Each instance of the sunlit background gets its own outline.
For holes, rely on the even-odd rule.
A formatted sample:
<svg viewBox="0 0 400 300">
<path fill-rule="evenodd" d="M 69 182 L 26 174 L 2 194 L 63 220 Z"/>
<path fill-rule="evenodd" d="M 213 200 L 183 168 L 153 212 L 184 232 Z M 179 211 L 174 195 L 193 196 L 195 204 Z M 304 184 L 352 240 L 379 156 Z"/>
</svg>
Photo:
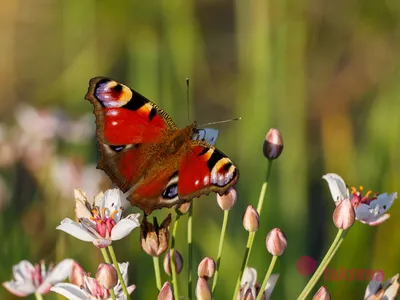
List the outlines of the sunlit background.
<svg viewBox="0 0 400 300">
<path fill-rule="evenodd" d="M 307 280 L 296 270 L 296 262 L 302 255 L 321 260 L 335 235 L 332 216 L 334 206 L 327 185 L 321 178 L 326 172 L 337 172 L 351 185 L 364 185 L 366 189 L 382 192 L 400 191 L 400 55 L 400 2 L 395 0 L 333 1 L 262 1 L 190 0 L 162 1 L 52 1 L 48 0 L 26 1 L 2 1 L 0 13 L 0 90 L 0 282 L 11 279 L 12 265 L 24 259 L 36 262 L 42 259 L 57 262 L 66 257 L 77 259 L 85 269 L 93 274 L 102 258 L 100 252 L 90 243 L 81 242 L 54 229 L 64 217 L 73 218 L 73 188 L 81 187 L 91 196 L 111 185 L 107 176 L 95 168 L 97 157 L 92 106 L 84 98 L 90 78 L 101 75 L 112 77 L 139 91 L 167 111 L 181 128 L 195 119 L 200 123 L 242 117 L 241 121 L 218 125 L 220 132 L 217 146 L 237 164 L 241 174 L 237 186 L 239 199 L 230 216 L 216 299 L 231 299 L 247 238 L 241 219 L 244 209 L 250 204 L 256 206 L 267 163 L 262 154 L 263 138 L 270 127 L 278 128 L 283 135 L 285 147 L 281 157 L 274 163 L 266 201 L 250 262 L 262 279 L 271 259 L 265 248 L 265 236 L 272 227 L 279 227 L 286 233 L 289 243 L 285 254 L 278 262 L 276 271 L 281 274 L 272 299 L 295 299 Z M 383 270 L 386 278 L 400 271 L 400 237 L 397 230 L 400 224 L 400 204 L 394 204 L 389 221 L 375 228 L 358 223 L 351 229 L 330 268 Z M 194 236 L 196 265 L 203 256 L 216 257 L 223 213 L 212 195 L 194 200 Z M 139 247 L 139 231 L 135 230 L 128 238 L 114 243 L 119 261 L 130 261 L 130 283 L 137 284 L 134 299 L 156 299 L 156 292 L 152 261 Z M 368 281 L 328 280 L 323 277 L 318 285 L 325 284 L 335 299 L 362 298 Z M 177 249 L 187 258 L 185 215 L 179 229 Z M 181 277 L 180 293 L 186 298 L 186 268 Z M 190 77 L 190 103 L 187 107 L 185 80 Z M 0 299 L 14 299 L 5 289 L 0 288 Z M 55 294 L 48 294 L 44 299 L 56 299 Z M 154 215 L 163 216 L 169 211 L 164 210 Z"/>
</svg>

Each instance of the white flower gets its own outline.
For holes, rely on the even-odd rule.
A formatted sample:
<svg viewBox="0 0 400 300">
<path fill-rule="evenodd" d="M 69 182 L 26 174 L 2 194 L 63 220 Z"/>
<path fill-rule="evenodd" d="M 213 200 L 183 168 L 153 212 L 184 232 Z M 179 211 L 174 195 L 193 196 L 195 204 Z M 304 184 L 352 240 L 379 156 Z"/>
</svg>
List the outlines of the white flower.
<svg viewBox="0 0 400 300">
<path fill-rule="evenodd" d="M 399 273 L 389 279 L 383 283 L 383 272 L 378 272 L 374 274 L 372 279 L 368 285 L 365 292 L 364 299 L 368 300 L 379 299 L 395 299 L 398 293 L 399 287 L 399 281 L 398 283 Z"/>
<path fill-rule="evenodd" d="M 139 219 L 140 214 L 131 214 L 124 218 L 121 218 L 123 209 L 122 200 L 128 201 L 124 198 L 124 194 L 118 189 L 110 189 L 103 193 L 98 194 L 93 201 L 88 201 L 84 193 L 79 190 L 75 190 L 75 212 L 78 223 L 66 217 L 57 228 L 83 241 L 92 242 L 96 247 L 101 248 L 108 246 L 113 241 L 121 239 L 128 235 L 134 229 L 139 226 Z"/>
<path fill-rule="evenodd" d="M 397 192 L 389 194 L 388 193 L 380 194 L 377 193 L 373 194 L 372 191 L 368 191 L 364 196 L 361 193 L 364 187 L 360 186 L 359 190 L 353 187 L 350 194 L 343 179 L 338 175 L 333 173 L 329 173 L 321 177 L 327 181 L 334 201 L 335 201 L 336 206 L 343 200 L 347 198 L 350 199 L 355 211 L 356 219 L 365 224 L 373 226 L 379 225 L 390 217 L 390 215 L 386 213 L 390 208 L 397 197 Z"/>
<path fill-rule="evenodd" d="M 24 260 L 13 266 L 13 274 L 14 280 L 3 282 L 3 286 L 11 293 L 20 297 L 24 297 L 33 293 L 44 294 L 48 293 L 51 287 L 60 282 L 64 281 L 70 274 L 74 260 L 72 259 L 65 259 L 56 266 L 54 268 L 50 265 L 46 271 L 44 260 L 40 264 L 33 265 L 28 261 Z"/>
<path fill-rule="evenodd" d="M 245 300 L 251 299 L 255 300 L 259 292 L 260 286 L 257 280 L 257 273 L 256 269 L 252 268 L 246 267 L 243 274 L 240 286 L 240 290 L 236 300 L 247 299 Z M 272 274 L 269 278 L 265 290 L 263 291 L 263 295 L 262 299 L 265 300 L 270 299 L 270 297 L 276 284 L 280 274 Z"/>
<path fill-rule="evenodd" d="M 78 286 L 71 283 L 59 283 L 52 287 L 51 290 L 71 300 L 105 300 L 112 299 L 110 295 L 109 291 L 100 286 L 94 278 L 89 277 L 85 274 L 81 274 L 84 276 L 84 283 L 82 286 Z M 114 288 L 116 299 L 121 300 L 126 300 L 120 281 L 119 280 L 117 284 Z M 119 266 L 125 285 L 128 281 L 128 270 L 129 262 L 120 264 L 119 262 Z M 130 294 L 134 291 L 136 287 L 135 285 L 130 285 L 132 286 L 127 286 L 128 293 Z"/>
</svg>

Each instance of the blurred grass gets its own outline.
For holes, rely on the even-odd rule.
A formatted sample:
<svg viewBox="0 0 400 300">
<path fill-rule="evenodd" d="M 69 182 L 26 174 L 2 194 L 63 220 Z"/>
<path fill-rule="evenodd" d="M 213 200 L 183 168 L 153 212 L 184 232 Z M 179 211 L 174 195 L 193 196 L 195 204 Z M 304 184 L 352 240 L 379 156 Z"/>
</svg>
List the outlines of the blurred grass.
<svg viewBox="0 0 400 300">
<path fill-rule="evenodd" d="M 326 186 L 320 177 L 327 172 L 338 172 L 351 185 L 362 185 L 377 191 L 396 191 L 400 185 L 399 122 L 399 43 L 400 5 L 395 1 L 278 1 L 163 1 L 159 4 L 136 1 L 73 1 L 55 2 L 40 0 L 33 3 L 18 1 L 4 2 L 0 14 L 0 76 L 2 80 L 0 110 L 0 120 L 12 126 L 14 110 L 19 103 L 26 102 L 40 108 L 59 108 L 75 118 L 93 109 L 84 98 L 89 78 L 100 75 L 109 76 L 126 83 L 164 108 L 182 128 L 187 122 L 187 112 L 200 123 L 242 116 L 242 121 L 220 126 L 219 148 L 231 157 L 239 167 L 241 176 L 238 186 L 239 200 L 231 215 L 216 299 L 230 299 L 247 237 L 241 225 L 241 216 L 248 203 L 255 206 L 267 164 L 260 151 L 264 135 L 271 126 L 280 129 L 286 146 L 282 156 L 274 165 L 265 207 L 250 263 L 262 278 L 270 259 L 264 247 L 265 234 L 273 227 L 283 228 L 289 240 L 288 252 L 279 260 L 277 269 L 281 274 L 273 299 L 292 299 L 300 292 L 305 280 L 295 269 L 296 260 L 304 254 L 320 260 L 333 238 L 331 219 L 333 204 Z M 48 181 L 48 168 L 32 175 L 21 163 L 0 170 L 12 192 L 11 202 L 1 211 L 0 281 L 10 279 L 12 265 L 23 259 L 37 261 L 42 258 L 59 261 L 66 256 L 77 258 L 87 270 L 93 273 L 102 256 L 91 245 L 79 242 L 54 229 L 62 218 L 73 215 L 72 189 L 70 199 L 64 199 Z M 382 269 L 388 277 L 398 272 L 400 266 L 399 239 L 394 228 L 398 228 L 400 209 L 394 204 L 391 219 L 375 229 L 357 223 L 348 235 L 331 268 Z M 211 195 L 196 201 L 194 225 L 195 262 L 205 256 L 215 256 L 222 214 Z M 136 299 L 155 299 L 152 261 L 138 247 L 138 231 L 127 239 L 116 243 L 118 258 L 130 261 L 131 282 L 137 284 Z M 334 298 L 353 298 L 362 296 L 367 282 L 325 282 L 320 283 L 327 285 Z M 94 135 L 90 143 L 68 148 L 67 154 L 91 163 L 96 161 Z M 186 230 L 182 221 L 177 249 L 186 255 Z M 185 77 L 191 78 L 191 101 L 187 109 Z M 13 299 L 2 288 L 0 299 Z M 167 212 L 156 212 L 161 217 Z"/>
</svg>

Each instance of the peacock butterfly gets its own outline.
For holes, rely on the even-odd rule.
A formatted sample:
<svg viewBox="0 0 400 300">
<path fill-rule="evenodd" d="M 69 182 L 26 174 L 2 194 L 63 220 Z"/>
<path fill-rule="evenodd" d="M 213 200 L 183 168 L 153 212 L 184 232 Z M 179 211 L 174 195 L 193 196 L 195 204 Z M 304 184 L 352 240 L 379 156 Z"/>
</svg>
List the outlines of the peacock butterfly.
<svg viewBox="0 0 400 300">
<path fill-rule="evenodd" d="M 90 80 L 88 91 L 85 98 L 93 104 L 96 121 L 96 128 L 97 142 L 100 155 L 97 168 L 102 169 L 123 192 L 129 194 L 128 199 L 134 205 L 140 207 L 148 216 L 153 210 L 187 202 L 194 198 L 213 191 L 222 195 L 238 181 L 238 170 L 231 160 L 211 144 L 215 142 L 217 131 L 212 129 L 196 129 L 196 121 L 182 129 L 178 128 L 167 113 L 139 93 L 116 81 L 105 77 L 97 77 Z"/>
</svg>

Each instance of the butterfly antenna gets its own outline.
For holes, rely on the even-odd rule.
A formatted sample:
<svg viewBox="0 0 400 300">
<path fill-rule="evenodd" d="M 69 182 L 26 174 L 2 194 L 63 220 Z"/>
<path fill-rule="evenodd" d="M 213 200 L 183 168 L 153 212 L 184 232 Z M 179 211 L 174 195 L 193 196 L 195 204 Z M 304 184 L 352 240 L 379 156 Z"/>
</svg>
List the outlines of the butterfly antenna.
<svg viewBox="0 0 400 300">
<path fill-rule="evenodd" d="M 241 117 L 237 117 L 237 118 L 225 120 L 212 122 L 206 123 L 199 126 L 199 127 L 203 127 L 211 125 L 226 123 L 230 122 L 235 121 L 241 120 Z"/>
<path fill-rule="evenodd" d="M 187 94 L 187 114 L 188 120 L 190 123 L 190 116 L 189 101 L 189 78 L 186 78 L 186 82 Z"/>
</svg>

